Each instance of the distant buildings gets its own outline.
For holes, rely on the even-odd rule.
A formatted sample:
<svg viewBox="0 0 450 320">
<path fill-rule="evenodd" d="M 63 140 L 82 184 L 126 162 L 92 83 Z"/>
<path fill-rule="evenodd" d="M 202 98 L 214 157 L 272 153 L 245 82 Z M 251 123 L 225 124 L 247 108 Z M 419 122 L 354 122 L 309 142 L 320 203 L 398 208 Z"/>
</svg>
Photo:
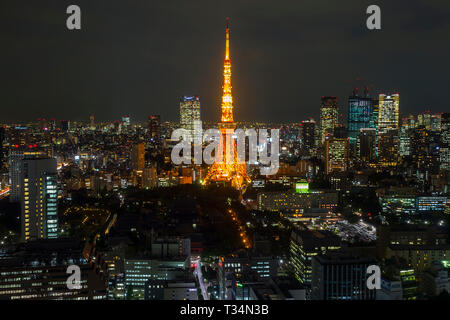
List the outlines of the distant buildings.
<svg viewBox="0 0 450 320">
<path fill-rule="evenodd" d="M 362 162 L 371 163 L 375 163 L 377 158 L 377 145 L 376 143 L 377 139 L 376 128 L 361 128 L 357 140 L 357 155 Z"/>
<path fill-rule="evenodd" d="M 153 188 L 157 187 L 158 183 L 158 180 L 157 171 L 155 167 L 147 167 L 143 169 L 142 179 L 143 183 L 144 184 L 142 184 L 144 188 Z"/>
<path fill-rule="evenodd" d="M 300 127 L 301 125 L 301 138 L 304 149 L 308 151 L 310 155 L 314 153 L 313 152 L 316 146 L 317 137 L 316 136 L 317 127 L 316 123 L 317 122 L 312 119 L 308 119 L 310 120 L 305 120 L 301 122 Z"/>
<path fill-rule="evenodd" d="M 147 128 L 148 132 L 148 136 L 150 140 L 154 142 L 159 143 L 161 138 L 161 116 L 159 115 L 150 115 L 148 118 Z"/>
<path fill-rule="evenodd" d="M 198 132 L 196 137 L 195 134 L 196 129 L 201 129 L 196 127 L 201 120 L 200 100 L 198 96 L 183 96 L 180 101 L 180 124 L 181 128 L 188 130 L 192 139 L 195 137 L 199 138 L 198 135 L 202 135 L 202 133 Z"/>
<path fill-rule="evenodd" d="M 379 166 L 384 167 L 394 167 L 398 164 L 399 160 L 399 142 L 398 129 L 391 128 L 387 128 L 379 132 L 378 141 L 378 162 Z"/>
<path fill-rule="evenodd" d="M 3 145 L 5 138 L 5 127 L 0 126 L 0 168 L 1 168 L 3 164 L 4 154 L 5 156 L 5 151 Z"/>
<path fill-rule="evenodd" d="M 357 138 L 361 131 L 361 129 L 365 129 L 369 128 L 376 129 L 378 121 L 377 117 L 378 115 L 375 109 L 375 103 L 373 99 L 369 97 L 368 91 L 366 88 L 364 96 L 359 96 L 356 90 L 352 93 L 354 94 L 348 98 L 348 129 L 349 141 L 351 146 L 355 146 L 357 142 Z"/>
<path fill-rule="evenodd" d="M 131 161 L 132 169 L 137 171 L 141 171 L 144 169 L 145 165 L 145 144 L 143 143 L 137 143 L 132 146 L 131 155 Z"/>
<path fill-rule="evenodd" d="M 338 104 L 337 97 L 322 97 L 320 109 L 320 140 L 322 144 L 325 142 L 325 138 L 327 134 L 332 134 L 335 128 L 338 124 Z"/>
<path fill-rule="evenodd" d="M 341 172 L 346 171 L 349 165 L 349 138 L 343 138 L 327 137 L 325 140 L 325 163 L 326 173 L 328 174 L 336 171 Z"/>
<path fill-rule="evenodd" d="M 95 124 L 95 120 L 94 120 L 95 118 L 93 114 L 90 114 L 89 119 L 89 129 L 91 130 L 95 130 L 96 128 Z"/>
<path fill-rule="evenodd" d="M 399 94 L 395 94 L 391 95 L 379 94 L 379 100 L 378 129 L 380 133 L 388 129 L 398 129 L 399 125 Z"/>
</svg>

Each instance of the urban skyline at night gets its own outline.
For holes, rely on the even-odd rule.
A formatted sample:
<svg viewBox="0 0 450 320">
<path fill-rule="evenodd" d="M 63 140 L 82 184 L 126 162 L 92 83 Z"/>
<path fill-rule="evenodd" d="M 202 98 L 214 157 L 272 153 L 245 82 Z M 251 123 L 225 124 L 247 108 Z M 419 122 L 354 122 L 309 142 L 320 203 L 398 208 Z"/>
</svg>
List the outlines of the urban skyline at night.
<svg viewBox="0 0 450 320">
<path fill-rule="evenodd" d="M 0 81 L 0 301 L 78 300 L 108 302 L 102 316 L 121 304 L 144 300 L 146 311 L 162 311 L 167 318 L 218 318 L 240 316 L 272 319 L 287 311 L 302 313 L 312 307 L 320 317 L 326 312 L 354 311 L 351 301 L 369 301 L 377 308 L 377 301 L 450 301 L 450 111 L 447 93 L 450 45 L 444 36 L 450 34 L 450 5 L 440 0 L 382 1 L 376 5 L 364 0 L 339 3 L 324 0 L 277 4 L 264 0 L 252 5 L 230 0 L 215 7 L 208 2 L 113 1 L 107 5 L 98 1 L 78 0 L 76 4 L 43 0 L 39 5 L 7 2 L 0 6 L 0 36 L 5 36 L 5 50 L 0 51 L 0 59 L 6 62 Z"/>
<path fill-rule="evenodd" d="M 416 114 L 426 110 L 443 113 L 446 108 L 446 80 L 449 70 L 446 61 L 450 48 L 445 40 L 449 34 L 448 18 L 450 9 L 446 3 L 436 4 L 423 1 L 380 1 L 385 11 L 382 30 L 372 32 L 365 27 L 365 1 L 352 1 L 338 5 L 328 1 L 278 5 L 263 1 L 254 6 L 232 1 L 218 8 L 201 1 L 191 7 L 180 1 L 178 5 L 141 1 L 126 5 L 118 1 L 109 4 L 105 15 L 102 4 L 82 1 L 84 28 L 77 33 L 68 33 L 57 14 L 64 7 L 45 0 L 38 3 L 17 4 L 7 1 L 0 20 L 5 49 L 0 54 L 2 61 L 21 61 L 5 65 L 0 79 L 3 90 L 2 104 L 10 109 L 4 120 L 9 122 L 47 118 L 83 120 L 93 111 L 98 120 L 117 120 L 126 112 L 136 121 L 144 121 L 149 113 L 159 114 L 168 121 L 177 121 L 178 96 L 198 95 L 202 98 L 204 120 L 215 121 L 219 115 L 221 71 L 218 67 L 223 40 L 217 36 L 227 15 L 233 20 L 233 49 L 236 116 L 243 121 L 262 121 L 289 122 L 291 118 L 318 117 L 319 96 L 338 96 L 341 109 L 354 87 L 371 86 L 372 96 L 397 90 L 402 96 L 402 112 Z M 32 27 L 33 37 L 27 33 Z"/>
</svg>

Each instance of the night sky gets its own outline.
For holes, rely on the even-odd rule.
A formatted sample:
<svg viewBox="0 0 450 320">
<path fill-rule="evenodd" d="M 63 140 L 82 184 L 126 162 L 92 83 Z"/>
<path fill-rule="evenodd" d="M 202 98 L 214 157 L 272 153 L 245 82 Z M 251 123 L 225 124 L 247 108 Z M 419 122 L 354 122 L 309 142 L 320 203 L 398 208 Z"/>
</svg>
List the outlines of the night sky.
<svg viewBox="0 0 450 320">
<path fill-rule="evenodd" d="M 199 95 L 202 103 L 202 119 L 216 121 L 219 117 L 225 38 L 225 18 L 230 16 L 233 97 L 235 101 L 235 120 L 250 121 L 299 121 L 311 116 L 317 119 L 321 95 L 338 95 L 341 113 L 347 114 L 347 98 L 354 86 L 372 85 L 372 94 L 399 92 L 401 113 L 417 113 L 427 109 L 433 112 L 449 112 L 450 64 L 450 0 L 393 0 L 381 1 L 349 0 L 231 0 L 227 1 L 205 0 L 38 0 L 0 0 L 0 122 L 27 121 L 41 117 L 76 120 L 88 120 L 89 113 L 93 113 L 97 120 L 115 120 L 128 113 L 133 122 L 142 122 L 151 114 L 160 114 L 163 120 L 179 121 L 179 97 L 183 95 Z M 82 13 L 82 31 L 69 31 L 66 27 L 66 7 L 71 4 L 80 5 Z M 366 7 L 374 3 L 381 7 L 382 30 L 369 31 L 366 27 Z"/>
</svg>

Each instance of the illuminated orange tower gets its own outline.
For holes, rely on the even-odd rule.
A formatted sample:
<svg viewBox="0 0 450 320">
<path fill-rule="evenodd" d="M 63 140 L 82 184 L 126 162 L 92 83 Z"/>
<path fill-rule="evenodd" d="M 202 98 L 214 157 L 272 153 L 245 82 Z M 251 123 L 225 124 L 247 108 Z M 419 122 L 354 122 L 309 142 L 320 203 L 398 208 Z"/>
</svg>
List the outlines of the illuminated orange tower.
<svg viewBox="0 0 450 320">
<path fill-rule="evenodd" d="M 232 137 L 236 126 L 234 122 L 233 109 L 233 102 L 231 80 L 231 64 L 229 40 L 229 17 L 226 20 L 226 45 L 224 65 L 224 78 L 222 99 L 221 106 L 221 120 L 219 123 L 219 128 L 222 134 L 220 143 L 223 151 L 223 160 L 214 162 L 211 167 L 203 183 L 204 184 L 219 182 L 230 183 L 236 189 L 244 191 L 246 187 L 251 181 L 246 171 L 246 166 L 245 162 L 241 163 L 238 162 L 236 147 L 236 140 Z M 227 140 L 232 143 L 227 144 Z"/>
</svg>

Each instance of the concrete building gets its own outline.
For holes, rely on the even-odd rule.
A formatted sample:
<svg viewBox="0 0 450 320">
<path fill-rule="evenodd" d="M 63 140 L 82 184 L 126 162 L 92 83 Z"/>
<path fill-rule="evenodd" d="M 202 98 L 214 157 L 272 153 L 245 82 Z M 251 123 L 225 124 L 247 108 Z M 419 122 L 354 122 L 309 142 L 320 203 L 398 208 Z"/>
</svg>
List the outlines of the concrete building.
<svg viewBox="0 0 450 320">
<path fill-rule="evenodd" d="M 369 275 L 367 272 L 368 267 L 372 265 L 376 265 L 376 261 L 369 257 L 355 256 L 347 252 L 331 252 L 321 255 L 317 255 L 312 258 L 311 300 L 375 300 L 376 296 L 376 289 L 369 289 L 367 285 L 367 279 Z"/>
</svg>

